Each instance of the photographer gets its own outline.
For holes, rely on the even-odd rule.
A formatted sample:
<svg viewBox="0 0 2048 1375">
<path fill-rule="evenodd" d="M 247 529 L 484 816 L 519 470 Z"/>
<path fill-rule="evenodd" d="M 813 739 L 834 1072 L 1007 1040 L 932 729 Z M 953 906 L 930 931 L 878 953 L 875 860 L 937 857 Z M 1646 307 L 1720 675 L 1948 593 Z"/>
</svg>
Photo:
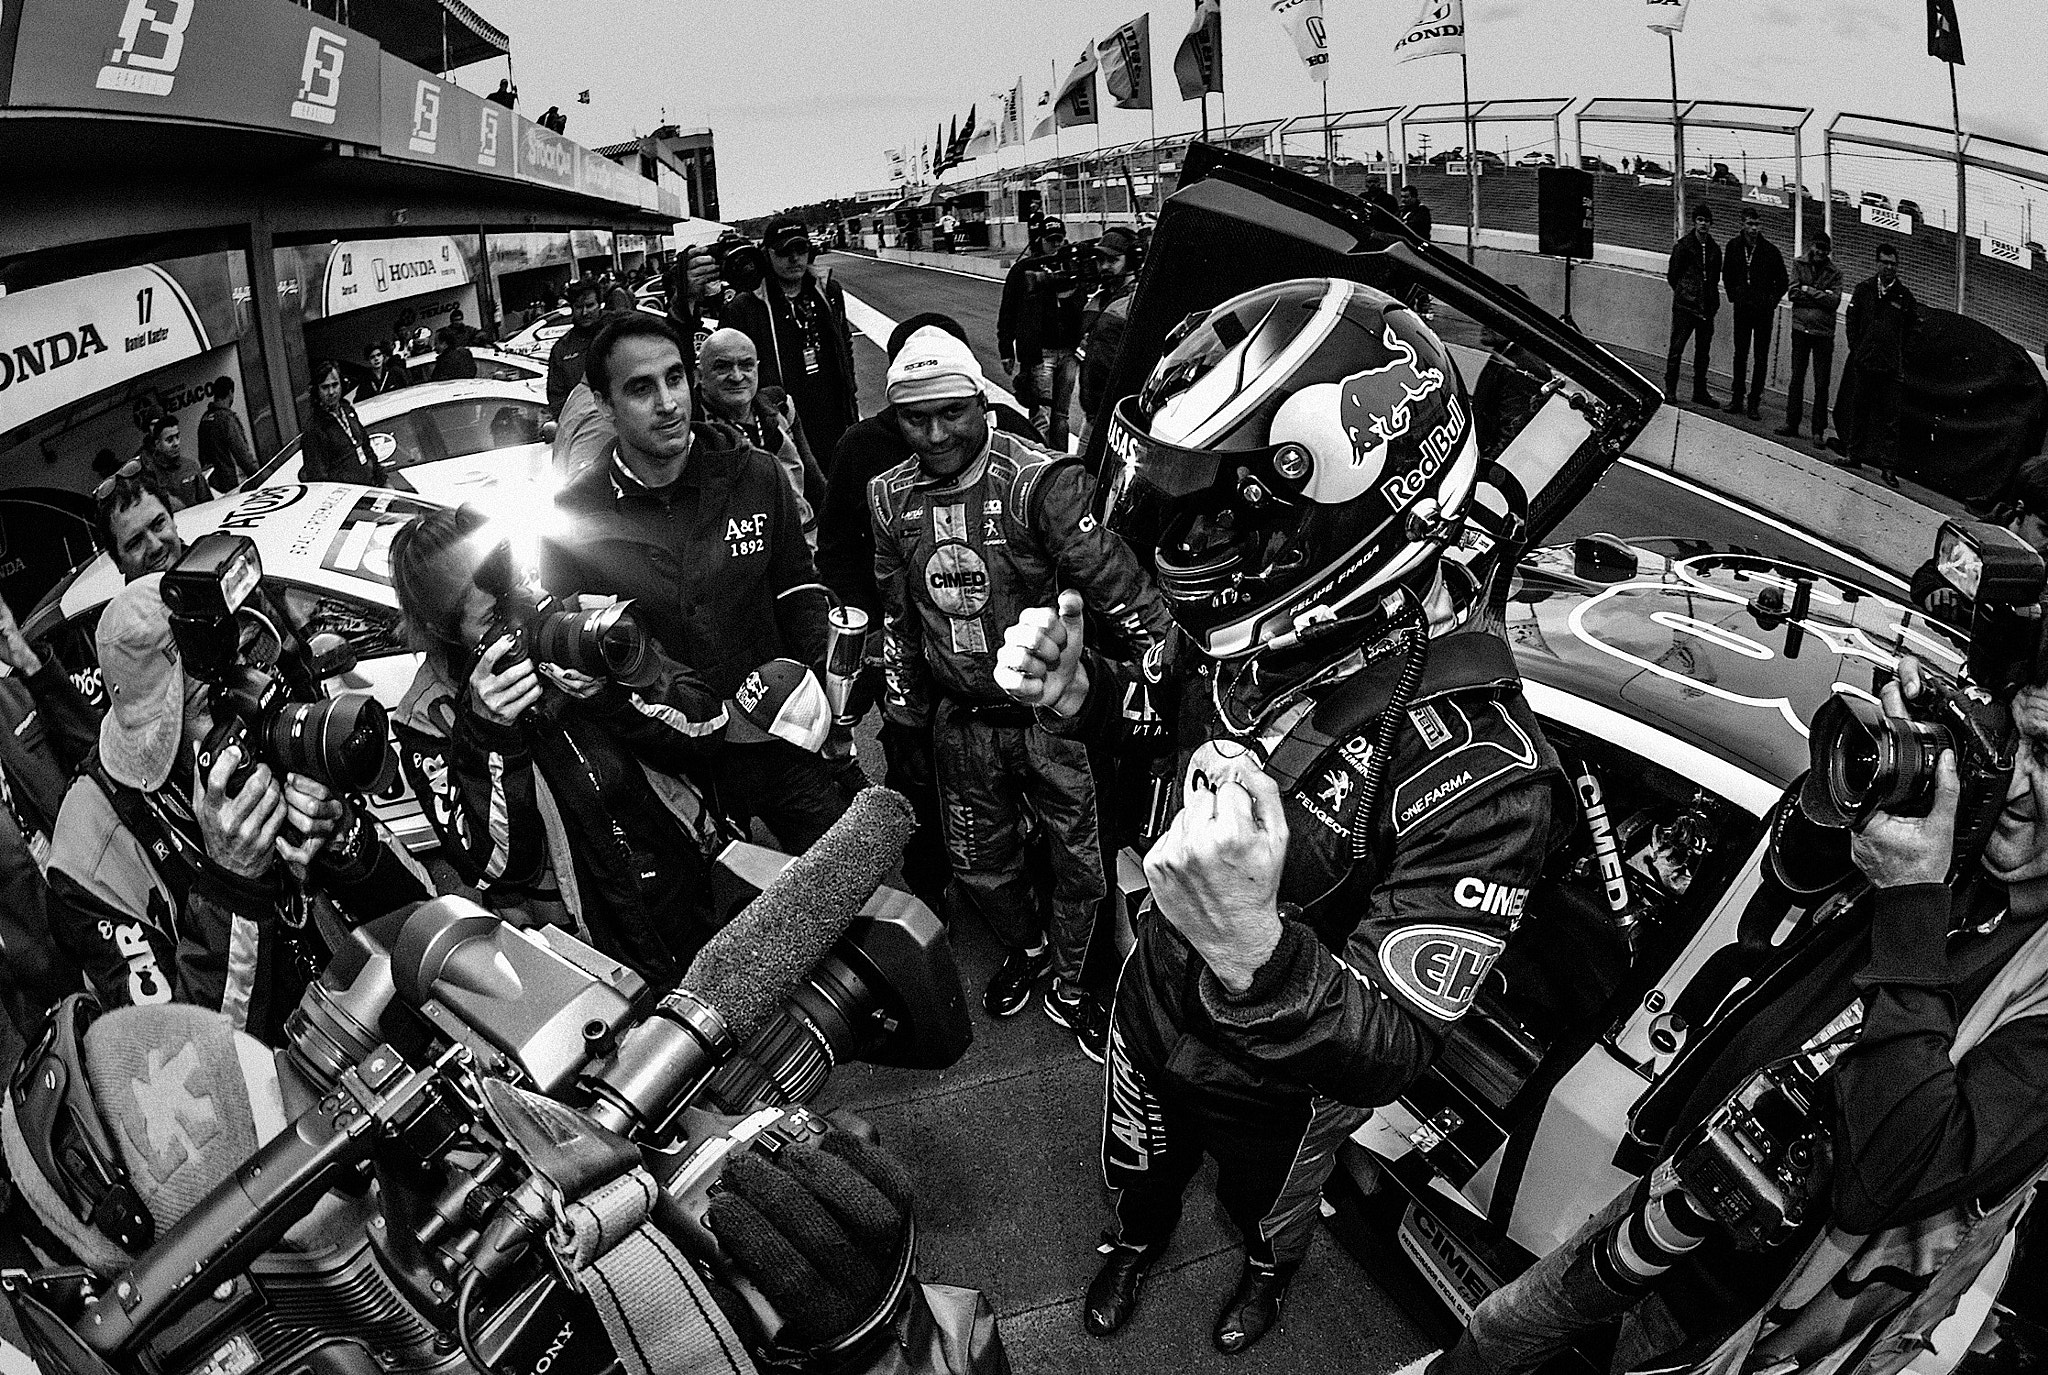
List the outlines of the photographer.
<svg viewBox="0 0 2048 1375">
<path fill-rule="evenodd" d="M 392 579 L 409 637 L 425 657 L 402 710 L 407 726 L 449 740 L 447 787 L 458 821 L 444 838 L 488 896 L 533 890 L 552 868 L 557 884 L 599 948 L 659 985 L 675 981 L 713 928 L 703 852 L 656 792 L 642 766 L 673 775 L 703 756 L 727 724 L 722 705 L 695 675 L 658 654 L 634 687 L 536 661 L 518 649 L 475 575 L 492 551 L 483 514 L 464 507 L 424 514 L 400 530 L 391 547 Z"/>
<path fill-rule="evenodd" d="M 1039 354 L 1032 381 L 1037 403 L 1048 409 L 1043 429 L 1050 448 L 1064 453 L 1069 435 L 1069 416 L 1079 373 L 1077 353 L 1082 337 L 1082 314 L 1091 292 L 1076 249 L 1067 243 L 1064 225 L 1057 219 L 1048 218 L 1043 228 L 1044 258 L 1027 271 L 1026 278 L 1038 331 Z"/>
<path fill-rule="evenodd" d="M 323 890 L 353 923 L 431 896 L 412 862 L 390 847 L 358 803 L 296 773 L 279 779 L 261 762 L 236 793 L 228 790 L 241 753 L 231 746 L 201 775 L 195 749 L 209 731 L 209 688 L 186 674 L 163 600 L 161 572 L 133 581 L 107 606 L 96 631 L 97 651 L 111 706 L 99 729 L 99 748 L 71 785 L 57 818 L 48 868 L 54 934 L 107 1006 L 184 1000 L 222 1011 L 239 1027 L 274 1045 L 321 951 L 297 943 L 317 943 L 307 903 L 313 890 Z M 288 842 L 287 824 L 303 838 Z"/>
<path fill-rule="evenodd" d="M 1959 789 L 1954 753 L 1943 751 L 1927 817 L 1875 813 L 1851 840 L 1852 861 L 1874 890 L 1762 971 L 1638 1107 L 1634 1131 L 1660 1148 L 1658 1164 L 1550 1255 L 1480 1305 L 1460 1342 L 1430 1367 L 1437 1374 L 1533 1370 L 1578 1333 L 1622 1317 L 1617 1370 L 1650 1361 L 1702 1369 L 1812 1368 L 1895 1371 L 1925 1343 L 2015 1224 L 2048 1156 L 2048 1020 L 2040 1016 L 2048 982 L 2048 687 L 2035 680 L 2010 704 L 2018 739 L 2016 767 L 1981 854 L 1953 878 Z M 1802 1226 L 1771 1248 L 1743 1250 L 1677 1183 L 1693 1132 L 1762 1068 L 1788 1061 L 1834 1064 L 1821 1086 L 1833 1156 L 1833 1179 Z M 1901 718 L 1926 685 L 1910 657 L 1882 696 L 1886 714 Z"/>
<path fill-rule="evenodd" d="M 1089 297 L 1082 311 L 1082 343 L 1077 356 L 1080 370 L 1079 386 L 1083 415 L 1090 424 L 1107 392 L 1110 377 L 1119 355 L 1127 325 L 1131 296 L 1142 258 L 1137 238 L 1129 229 L 1114 227 L 1105 231 L 1094 247 L 1100 278 L 1095 291 Z"/>
</svg>

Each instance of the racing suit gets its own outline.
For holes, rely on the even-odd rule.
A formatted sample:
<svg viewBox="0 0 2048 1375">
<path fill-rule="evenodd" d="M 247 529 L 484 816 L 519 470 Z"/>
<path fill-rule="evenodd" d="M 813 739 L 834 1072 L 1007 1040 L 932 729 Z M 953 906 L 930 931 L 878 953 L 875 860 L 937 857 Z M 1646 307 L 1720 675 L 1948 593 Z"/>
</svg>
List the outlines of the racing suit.
<svg viewBox="0 0 2048 1375">
<path fill-rule="evenodd" d="M 549 867 L 592 943 L 659 986 L 676 980 L 714 929 L 704 851 L 662 798 L 679 785 L 668 779 L 659 788 L 650 771 L 676 776 L 714 749 L 727 721 L 723 705 L 692 673 L 662 656 L 653 681 L 637 690 L 607 681 L 590 698 L 578 699 L 546 686 L 541 701 L 510 727 L 488 722 L 468 708 L 429 662 L 423 664 L 401 709 L 402 739 L 408 752 L 428 750 L 430 740 L 445 741 L 446 759 L 430 814 L 448 853 L 494 906 L 500 894 L 519 895 L 543 885 Z"/>
<path fill-rule="evenodd" d="M 230 872 L 207 857 L 185 782 L 194 772 L 188 749 L 163 788 L 148 795 L 115 783 L 99 768 L 96 752 L 68 790 L 56 825 L 48 871 L 53 932 L 107 1007 L 178 1000 L 216 1009 L 266 1044 L 281 1044 L 283 1025 L 310 979 L 307 961 L 322 958 L 309 915 L 285 885 L 282 861 L 264 878 L 250 879 Z M 321 891 L 350 926 L 433 896 L 426 874 L 357 806 L 351 828 L 332 837 L 313 862 L 307 889 Z M 307 930 L 292 932 L 286 922 L 299 920 Z"/>
<path fill-rule="evenodd" d="M 61 954 L 51 933 L 47 884 L 42 870 L 71 773 L 97 746 L 97 714 L 52 656 L 46 654 L 37 673 L 26 675 L 11 671 L 0 677 L 0 999 L 8 1024 L 0 1026 L 0 1066 L 10 1067 L 52 1002 L 79 986 L 79 971 Z"/>
<path fill-rule="evenodd" d="M 1108 890 L 1102 815 L 1086 744 L 1045 730 L 996 686 L 992 670 L 1003 632 L 1027 607 L 1053 605 L 1062 586 L 1078 590 L 1093 610 L 1123 624 L 1132 641 L 1165 634 L 1171 623 L 1155 589 L 1121 539 L 1100 527 L 1091 513 L 1092 483 L 1083 470 L 1013 436 L 992 430 L 985 453 L 950 479 L 932 478 L 913 456 L 869 482 L 876 578 L 884 601 L 884 711 L 891 723 L 930 730 L 954 881 L 972 898 L 1008 950 L 1035 946 L 1041 914 L 1024 861 L 1024 832 L 1020 803 L 1027 800 L 1046 834 L 1053 872 L 1052 939 L 1054 972 L 1070 987 L 1079 987 L 1098 907 Z"/>
<path fill-rule="evenodd" d="M 1312 692 L 1279 714 L 1257 743 L 1282 796 L 1290 837 L 1280 888 L 1283 934 L 1243 994 L 1229 993 L 1173 925 L 1148 908 L 1117 991 L 1107 1066 L 1101 1162 L 1115 1201 L 1120 1242 L 1133 1248 L 1163 1245 L 1178 1222 L 1184 1190 L 1206 1152 L 1218 1160 L 1218 1194 L 1254 1261 L 1290 1269 L 1302 1258 L 1337 1147 L 1378 1106 L 1394 1100 L 1433 1059 L 1452 1025 L 1469 1007 L 1572 813 L 1560 766 L 1522 696 L 1510 649 L 1494 630 L 1472 625 L 1431 639 L 1424 675 L 1400 725 L 1371 816 L 1358 815 L 1375 734 L 1402 667 L 1398 652 Z M 1180 771 L 1196 780 L 1231 743 L 1216 719 L 1206 668 L 1183 685 Z M 1096 671 L 1092 653 L 1090 695 L 1071 727 L 1085 731 L 1123 695 Z M 1353 831 L 1366 828 L 1370 858 L 1353 862 Z"/>
</svg>

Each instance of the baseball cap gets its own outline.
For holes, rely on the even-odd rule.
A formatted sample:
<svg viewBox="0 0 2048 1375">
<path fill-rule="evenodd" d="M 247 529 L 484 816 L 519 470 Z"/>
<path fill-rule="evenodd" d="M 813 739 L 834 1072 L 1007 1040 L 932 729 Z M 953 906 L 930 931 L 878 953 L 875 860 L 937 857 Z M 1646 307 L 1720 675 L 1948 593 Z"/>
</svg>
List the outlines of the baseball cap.
<svg viewBox="0 0 2048 1375">
<path fill-rule="evenodd" d="M 168 778 L 182 738 L 185 676 L 161 593 L 162 573 L 153 573 L 128 584 L 108 605 L 96 628 L 96 648 L 111 707 L 100 726 L 100 755 L 109 775 L 118 783 L 145 791 L 159 790 Z"/>
<path fill-rule="evenodd" d="M 802 221 L 792 217 L 780 217 L 769 222 L 763 234 L 762 243 L 769 250 L 787 247 L 793 242 L 807 249 L 810 245 L 809 234 Z"/>
<path fill-rule="evenodd" d="M 929 325 L 913 333 L 887 369 L 887 398 L 891 405 L 986 395 L 986 380 L 969 347 L 949 331 Z"/>
<path fill-rule="evenodd" d="M 779 738 L 813 753 L 823 748 L 832 726 L 832 710 L 821 683 L 811 669 L 793 659 L 776 658 L 749 673 L 732 696 L 725 736 L 728 742 L 749 743 Z"/>
<path fill-rule="evenodd" d="M 1062 237 L 1066 236 L 1066 228 L 1062 219 L 1055 216 L 1046 216 L 1039 227 L 1041 236 L 1051 235 L 1056 233 Z"/>
<path fill-rule="evenodd" d="M 1128 229 L 1118 226 L 1105 230 L 1096 243 L 1095 251 L 1098 256 L 1122 255 L 1127 257 L 1135 252 L 1139 244 L 1136 235 Z"/>
</svg>

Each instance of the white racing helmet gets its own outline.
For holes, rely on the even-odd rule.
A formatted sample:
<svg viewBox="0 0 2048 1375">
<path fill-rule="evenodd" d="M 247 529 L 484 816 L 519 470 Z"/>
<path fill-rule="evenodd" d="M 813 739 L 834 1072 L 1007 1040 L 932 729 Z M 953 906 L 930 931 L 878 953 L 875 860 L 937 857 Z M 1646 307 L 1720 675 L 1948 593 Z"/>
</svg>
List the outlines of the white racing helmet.
<svg viewBox="0 0 2048 1375">
<path fill-rule="evenodd" d="M 1110 425 L 1103 520 L 1137 548 L 1152 548 L 1158 584 L 1179 626 L 1214 659 L 1239 658 L 1320 622 L 1366 620 L 1400 585 L 1420 599 L 1447 544 L 1458 537 L 1481 467 L 1471 404 L 1446 347 L 1414 313 L 1384 292 L 1342 279 L 1298 279 L 1241 294 L 1177 329 L 1142 391 L 1117 405 Z"/>
</svg>

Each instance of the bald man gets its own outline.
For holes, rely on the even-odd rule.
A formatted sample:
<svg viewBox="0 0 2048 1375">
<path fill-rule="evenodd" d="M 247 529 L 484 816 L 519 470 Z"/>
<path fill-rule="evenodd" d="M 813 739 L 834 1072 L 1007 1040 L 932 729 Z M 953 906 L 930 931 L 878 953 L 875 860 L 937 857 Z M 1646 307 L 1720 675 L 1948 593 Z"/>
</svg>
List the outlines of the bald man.
<svg viewBox="0 0 2048 1375">
<path fill-rule="evenodd" d="M 754 446 L 775 457 L 796 496 L 806 541 L 815 553 L 817 541 L 815 509 L 823 500 L 824 478 L 806 443 L 793 405 L 783 388 L 759 386 L 759 352 L 747 334 L 735 328 L 721 328 L 708 335 L 698 349 L 696 391 L 702 417 L 735 427 Z"/>
</svg>

